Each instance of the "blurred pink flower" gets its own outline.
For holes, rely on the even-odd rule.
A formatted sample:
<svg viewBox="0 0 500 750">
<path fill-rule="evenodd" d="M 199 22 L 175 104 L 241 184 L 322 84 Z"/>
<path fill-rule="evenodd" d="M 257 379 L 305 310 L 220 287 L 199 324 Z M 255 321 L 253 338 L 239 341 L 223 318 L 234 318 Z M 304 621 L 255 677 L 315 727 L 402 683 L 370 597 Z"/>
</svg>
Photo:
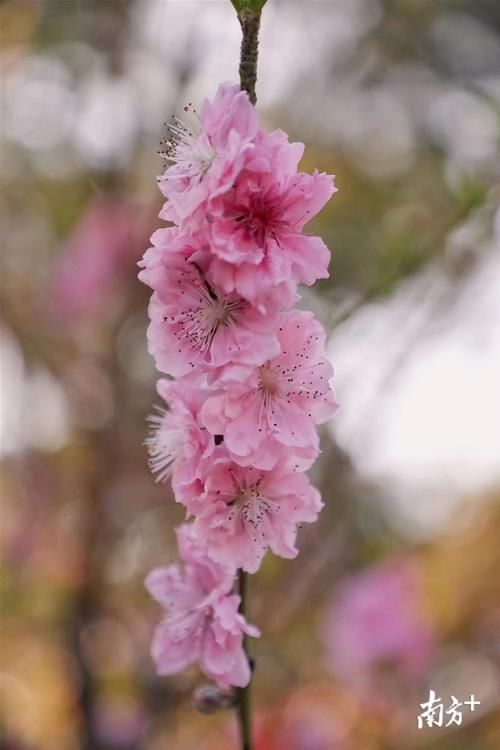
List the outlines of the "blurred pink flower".
<svg viewBox="0 0 500 750">
<path fill-rule="evenodd" d="M 255 750 L 353 750 L 354 746 L 350 739 L 352 719 L 352 705 L 347 693 L 343 694 L 333 683 L 308 683 L 298 690 L 294 690 L 286 696 L 285 702 L 271 711 L 256 716 Z"/>
<path fill-rule="evenodd" d="M 148 591 L 167 611 L 166 618 L 156 627 L 152 643 L 152 656 L 159 675 L 172 675 L 197 662 L 204 673 L 221 687 L 248 685 L 251 674 L 249 663 L 242 646 L 244 633 L 256 637 L 260 635 L 258 629 L 248 623 L 238 611 L 241 597 L 231 593 L 235 577 L 235 568 L 222 566 L 210 559 L 200 544 L 191 525 L 185 524 L 177 529 L 178 544 L 183 566 L 173 565 L 151 571 L 145 581 Z"/>
<path fill-rule="evenodd" d="M 345 580 L 338 588 L 332 600 L 325 625 L 325 640 L 329 652 L 332 671 L 345 677 L 367 676 L 378 667 L 389 666 L 399 669 L 409 677 L 421 674 L 429 666 L 434 650 L 434 631 L 424 609 L 422 582 L 417 562 L 406 558 L 395 558 L 379 564 Z"/>
<path fill-rule="evenodd" d="M 275 454 L 277 443 L 288 448 L 292 456 L 295 448 L 309 449 L 315 458 L 319 449 L 319 441 L 315 425 L 329 419 L 338 407 L 329 383 L 334 371 L 324 352 L 325 334 L 323 328 L 310 312 L 293 311 L 284 314 L 278 332 L 281 351 L 277 356 L 258 367 L 228 366 L 219 373 L 216 381 L 222 392 L 208 398 L 201 410 L 202 421 L 212 434 L 223 434 L 227 449 L 244 465 L 252 464 L 266 468 Z"/>
<path fill-rule="evenodd" d="M 304 522 L 314 522 L 323 506 L 319 492 L 310 483 L 305 474 L 293 472 L 286 466 L 278 465 L 268 472 L 251 467 L 244 468 L 228 460 L 221 459 L 213 463 L 204 482 L 204 493 L 187 507 L 195 516 L 194 526 L 206 546 L 210 556 L 224 564 L 243 568 L 250 573 L 255 573 L 268 549 L 285 558 L 294 558 L 298 553 L 295 544 L 298 525 Z"/>
<path fill-rule="evenodd" d="M 136 747 L 147 724 L 147 716 L 144 710 L 130 698 L 110 697 L 102 696 L 98 701 L 95 713 L 94 720 L 100 740 L 109 748 L 131 748 Z"/>
<path fill-rule="evenodd" d="M 133 279 L 132 270 L 137 259 L 137 246 L 142 239 L 143 229 L 144 207 L 131 199 L 111 196 L 100 196 L 91 203 L 77 223 L 56 261 L 51 275 L 50 296 L 52 309 L 56 316 L 64 321 L 75 320 L 99 308 L 110 306 L 110 301 L 116 301 L 113 292 L 118 290 L 127 272 Z"/>
<path fill-rule="evenodd" d="M 328 726 L 324 727 L 315 715 L 310 718 L 303 717 L 293 718 L 293 717 L 273 716 L 274 721 L 272 726 L 266 727 L 256 736 L 255 750 L 348 750 L 353 746 L 344 738 L 337 740 Z M 335 722 L 333 716 L 329 723 Z"/>
</svg>

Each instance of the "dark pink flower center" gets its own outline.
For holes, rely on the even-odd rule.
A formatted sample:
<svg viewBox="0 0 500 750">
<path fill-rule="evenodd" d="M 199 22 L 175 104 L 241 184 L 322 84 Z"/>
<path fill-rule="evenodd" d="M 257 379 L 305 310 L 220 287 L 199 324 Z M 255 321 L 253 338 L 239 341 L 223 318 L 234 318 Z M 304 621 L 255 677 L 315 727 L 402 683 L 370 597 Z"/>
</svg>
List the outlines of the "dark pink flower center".
<svg viewBox="0 0 500 750">
<path fill-rule="evenodd" d="M 248 232 L 252 235 L 256 243 L 261 246 L 265 244 L 268 234 L 276 229 L 279 224 L 279 213 L 275 204 L 265 201 L 260 198 L 256 198 L 250 206 L 238 206 L 235 210 L 235 221 L 240 225 L 245 227 Z"/>
</svg>

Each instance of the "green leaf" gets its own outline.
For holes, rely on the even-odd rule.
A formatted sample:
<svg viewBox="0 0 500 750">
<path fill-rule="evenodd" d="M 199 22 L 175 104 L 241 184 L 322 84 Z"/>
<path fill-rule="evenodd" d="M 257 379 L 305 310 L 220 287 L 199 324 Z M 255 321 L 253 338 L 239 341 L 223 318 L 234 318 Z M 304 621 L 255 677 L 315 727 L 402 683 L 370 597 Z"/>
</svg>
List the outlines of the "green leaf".
<svg viewBox="0 0 500 750">
<path fill-rule="evenodd" d="M 260 14 L 261 11 L 267 0 L 231 0 L 232 5 L 236 10 L 238 14 L 243 10 L 249 10 L 255 13 Z"/>
</svg>

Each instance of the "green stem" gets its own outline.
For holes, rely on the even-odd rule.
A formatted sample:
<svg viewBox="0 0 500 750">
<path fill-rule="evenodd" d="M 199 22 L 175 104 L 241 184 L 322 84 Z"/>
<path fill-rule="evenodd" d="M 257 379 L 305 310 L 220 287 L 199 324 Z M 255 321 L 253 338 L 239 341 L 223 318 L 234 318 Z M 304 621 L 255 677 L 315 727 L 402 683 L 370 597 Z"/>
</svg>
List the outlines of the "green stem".
<svg viewBox="0 0 500 750">
<path fill-rule="evenodd" d="M 241 750 L 252 750 L 251 723 L 250 700 L 251 682 L 251 678 L 249 684 L 245 687 L 239 689 L 238 702 L 236 707 L 240 730 L 241 744 Z M 247 575 L 244 571 L 240 569 L 238 574 L 239 588 L 239 592 L 241 600 L 240 607 L 240 613 L 245 617 L 246 611 L 247 579 Z M 243 648 L 251 666 L 253 666 L 248 654 L 247 636 L 243 635 Z"/>
</svg>

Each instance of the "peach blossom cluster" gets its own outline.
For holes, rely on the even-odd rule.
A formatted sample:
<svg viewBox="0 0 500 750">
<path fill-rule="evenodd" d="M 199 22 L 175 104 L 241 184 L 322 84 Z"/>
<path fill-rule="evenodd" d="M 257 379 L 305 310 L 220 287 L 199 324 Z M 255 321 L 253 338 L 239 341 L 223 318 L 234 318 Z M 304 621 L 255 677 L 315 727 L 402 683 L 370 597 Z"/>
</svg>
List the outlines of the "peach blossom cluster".
<svg viewBox="0 0 500 750">
<path fill-rule="evenodd" d="M 147 587 L 167 612 L 155 633 L 152 654 L 160 674 L 172 674 L 195 662 L 222 687 L 246 685 L 251 674 L 242 646 L 244 634 L 259 635 L 238 611 L 240 599 L 232 590 L 238 568 L 255 574 L 268 550 L 288 559 L 297 556 L 296 538 L 299 524 L 315 521 L 322 506 L 319 493 L 304 474 L 319 454 L 317 425 L 331 418 L 337 406 L 330 383 L 334 371 L 324 352 L 325 332 L 312 313 L 296 310 L 297 287 L 328 276 L 329 251 L 321 239 L 304 233 L 304 226 L 324 205 L 335 190 L 331 175 L 297 171 L 304 145 L 290 142 L 284 131 L 264 132 L 246 93 L 231 85 L 220 85 L 213 102 L 205 101 L 199 115 L 189 106 L 184 120 L 174 119 L 163 153 L 168 165 L 158 184 L 167 201 L 159 215 L 173 225 L 156 231 L 141 263 L 140 279 L 153 289 L 149 310 L 148 346 L 159 371 L 169 377 L 160 379 L 157 390 L 168 406 L 151 417 L 152 429 L 147 441 L 151 468 L 159 481 L 171 481 L 175 499 L 185 507 L 189 522 L 176 530 L 182 564 L 154 570 L 147 579 Z"/>
</svg>

